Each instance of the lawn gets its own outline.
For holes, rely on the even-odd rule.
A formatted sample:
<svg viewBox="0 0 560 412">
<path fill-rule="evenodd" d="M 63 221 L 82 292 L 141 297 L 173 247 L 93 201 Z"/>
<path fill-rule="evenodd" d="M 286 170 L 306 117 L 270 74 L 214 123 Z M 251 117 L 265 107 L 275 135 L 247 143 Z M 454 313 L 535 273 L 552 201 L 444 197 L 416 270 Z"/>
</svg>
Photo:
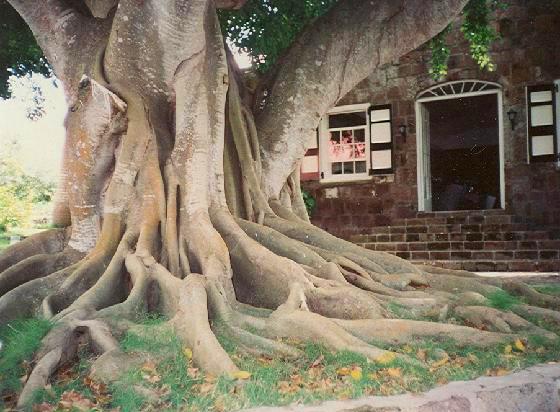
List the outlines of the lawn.
<svg viewBox="0 0 560 412">
<path fill-rule="evenodd" d="M 407 392 L 421 392 L 450 381 L 472 379 L 482 375 L 499 376 L 538 363 L 560 360 L 560 341 L 551 342 L 533 336 L 526 341 L 511 341 L 486 350 L 474 347 L 459 347 L 449 341 L 420 340 L 410 342 L 406 345 L 385 347 L 415 359 L 415 365 L 391 357 L 375 363 L 353 352 L 333 352 L 314 343 L 293 341 L 288 342 L 301 350 L 302 355 L 296 359 L 277 358 L 263 354 L 255 355 L 237 346 L 222 335 L 219 340 L 243 372 L 233 376 L 212 376 L 205 374 L 192 364 L 192 351 L 181 343 L 161 318 L 147 317 L 139 328 L 121 337 L 120 344 L 123 351 L 143 360 L 113 383 L 107 385 L 97 381 L 87 374 L 95 358 L 83 348 L 80 361 L 69 367 L 58 371 L 51 385 L 35 394 L 35 409 L 43 411 L 89 409 L 130 411 L 149 410 L 228 411 L 263 405 L 283 405 L 293 403 L 315 403 L 329 399 L 347 399 L 370 395 L 389 395 Z M 40 339 L 51 327 L 46 321 L 27 320 L 11 324 L 0 330 L 0 337 L 6 345 L 0 364 L 0 390 L 7 407 L 15 398 L 14 393 L 22 386 L 19 378 L 29 372 L 29 360 Z"/>
</svg>

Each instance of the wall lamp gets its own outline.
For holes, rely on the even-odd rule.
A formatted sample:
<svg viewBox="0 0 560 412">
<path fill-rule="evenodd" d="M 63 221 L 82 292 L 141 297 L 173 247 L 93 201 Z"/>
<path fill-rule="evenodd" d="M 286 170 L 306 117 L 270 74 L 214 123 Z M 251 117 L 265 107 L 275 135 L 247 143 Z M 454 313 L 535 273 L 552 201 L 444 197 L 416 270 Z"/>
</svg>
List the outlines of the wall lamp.
<svg viewBox="0 0 560 412">
<path fill-rule="evenodd" d="M 403 138 L 404 141 L 406 141 L 407 130 L 407 126 L 403 124 L 402 124 L 398 127 L 399 133 Z"/>
<path fill-rule="evenodd" d="M 512 131 L 515 129 L 516 123 L 517 112 L 515 110 L 511 109 L 507 112 L 507 114 L 511 124 L 511 127 Z"/>
</svg>

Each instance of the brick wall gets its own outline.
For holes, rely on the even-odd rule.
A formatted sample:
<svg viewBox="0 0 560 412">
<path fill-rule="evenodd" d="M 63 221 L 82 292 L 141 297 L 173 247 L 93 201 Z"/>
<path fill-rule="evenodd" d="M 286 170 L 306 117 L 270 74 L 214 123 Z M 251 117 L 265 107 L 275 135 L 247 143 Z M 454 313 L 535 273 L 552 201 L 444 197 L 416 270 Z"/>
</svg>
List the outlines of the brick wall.
<svg viewBox="0 0 560 412">
<path fill-rule="evenodd" d="M 502 37 L 492 45 L 492 56 L 497 70 L 493 72 L 481 72 L 469 55 L 468 45 L 459 31 L 460 21 L 456 22 L 450 35 L 451 53 L 448 76 L 441 81 L 476 79 L 497 82 L 503 86 L 504 143 L 505 158 L 506 209 L 538 225 L 560 225 L 560 173 L 552 163 L 527 164 L 526 107 L 525 86 L 550 82 L 560 78 L 560 0 L 508 0 L 510 6 L 504 11 L 497 12 L 494 24 Z M 373 225 L 390 224 L 393 219 L 414 216 L 417 210 L 417 167 L 414 100 L 418 93 L 435 84 L 428 73 L 429 49 L 425 45 L 391 65 L 387 65 L 366 79 L 340 101 L 340 105 L 369 102 L 373 104 L 393 104 L 393 120 L 395 174 L 390 176 L 376 177 L 372 181 L 325 185 L 318 182 L 304 182 L 304 186 L 317 200 L 317 207 L 312 217 L 314 223 L 339 236 L 347 237 L 353 234 L 368 233 Z M 506 112 L 512 109 L 517 112 L 517 126 L 513 133 Z M 406 139 L 399 135 L 398 128 L 402 124 L 408 125 Z"/>
</svg>

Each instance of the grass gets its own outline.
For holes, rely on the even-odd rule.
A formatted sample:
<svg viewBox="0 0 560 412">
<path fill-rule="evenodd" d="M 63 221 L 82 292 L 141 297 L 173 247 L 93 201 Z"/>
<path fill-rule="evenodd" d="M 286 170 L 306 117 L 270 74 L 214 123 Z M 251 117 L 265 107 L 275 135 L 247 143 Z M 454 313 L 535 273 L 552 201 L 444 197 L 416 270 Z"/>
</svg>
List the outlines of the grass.
<svg viewBox="0 0 560 412">
<path fill-rule="evenodd" d="M 543 285 L 537 285 L 533 286 L 536 290 L 542 293 L 543 293 L 556 296 L 560 296 L 560 284 L 545 284 Z"/>
<path fill-rule="evenodd" d="M 121 349 L 137 358 L 143 356 L 146 360 L 109 386 L 102 406 L 107 409 L 118 408 L 123 412 L 144 410 L 227 411 L 266 405 L 282 405 L 294 403 L 316 403 L 324 400 L 354 398 L 370 395 L 389 395 L 407 392 L 420 392 L 450 381 L 472 379 L 482 375 L 499 375 L 538 363 L 560 360 L 560 341 L 552 342 L 536 337 L 530 337 L 519 350 L 512 342 L 484 349 L 471 346 L 459 347 L 450 340 L 416 340 L 400 346 L 377 345 L 417 359 L 418 363 L 411 364 L 396 358 L 382 363 L 370 361 L 361 355 L 346 351 L 333 352 L 320 345 L 308 342 L 288 341 L 304 353 L 299 359 L 286 359 L 264 355 L 258 356 L 246 352 L 225 336 L 219 335 L 220 342 L 241 370 L 249 372 L 251 376 L 247 380 L 223 376 L 216 377 L 204 374 L 193 365 L 188 351 L 161 318 L 146 318 L 139 328 L 129 331 L 120 341 Z M 48 391 L 40 391 L 35 401 L 55 403 L 69 391 L 79 392 L 83 397 L 94 400 L 100 397 L 86 382 L 87 371 L 93 359 L 87 357 L 56 380 Z"/>
<path fill-rule="evenodd" d="M 318 344 L 291 340 L 287 342 L 302 350 L 302 356 L 296 359 L 287 359 L 249 353 L 222 334 L 217 334 L 221 344 L 241 370 L 249 373 L 247 377 L 213 376 L 203 373 L 193 365 L 189 351 L 168 326 L 163 318 L 145 316 L 139 327 L 129 330 L 120 340 L 121 349 L 136 359 L 141 359 L 138 366 L 128 371 L 117 381 L 107 386 L 92 381 L 88 374 L 94 358 L 83 350 L 79 363 L 57 373 L 51 386 L 36 393 L 34 403 L 46 402 L 54 406 L 70 396 L 93 403 L 103 410 L 119 408 L 121 412 L 148 410 L 180 410 L 190 412 L 213 411 L 221 412 L 266 405 L 283 405 L 295 403 L 316 403 L 331 399 L 345 399 L 373 395 L 391 395 L 406 392 L 423 392 L 437 385 L 457 380 L 469 380 L 484 375 L 497 376 L 540 363 L 560 360 L 560 340 L 552 342 L 540 337 L 532 336 L 523 342 L 509 342 L 483 349 L 472 346 L 460 347 L 450 340 L 413 340 L 404 345 L 391 346 L 372 342 L 378 346 L 406 355 L 417 362 L 409 363 L 397 358 L 379 362 L 373 362 L 358 354 L 346 351 L 333 352 Z M 29 359 L 50 326 L 47 322 L 34 320 L 14 324 L 0 335 L 7 345 L 0 361 L 0 381 L 5 391 L 20 388 L 19 377 L 26 371 L 22 366 L 23 359 Z M 504 309 L 519 301 L 505 292 L 489 296 L 491 306 Z M 536 322 L 558 334 L 560 330 L 552 325 Z M 395 312 L 403 311 L 397 304 L 390 309 Z"/>
<path fill-rule="evenodd" d="M 30 360 L 33 354 L 38 348 L 42 339 L 51 328 L 51 323 L 45 320 L 35 319 L 28 319 L 11 322 L 0 328 L 0 342 L 2 342 L 2 347 L 0 351 L 0 394 L 5 395 L 20 390 L 21 386 L 20 377 L 24 375 L 28 371 L 25 362 Z"/>
<path fill-rule="evenodd" d="M 514 305 L 522 303 L 522 301 L 517 297 L 511 295 L 505 291 L 501 290 L 497 290 L 499 291 L 494 292 L 487 297 L 490 306 L 494 308 L 502 310 L 506 310 L 510 309 Z"/>
</svg>

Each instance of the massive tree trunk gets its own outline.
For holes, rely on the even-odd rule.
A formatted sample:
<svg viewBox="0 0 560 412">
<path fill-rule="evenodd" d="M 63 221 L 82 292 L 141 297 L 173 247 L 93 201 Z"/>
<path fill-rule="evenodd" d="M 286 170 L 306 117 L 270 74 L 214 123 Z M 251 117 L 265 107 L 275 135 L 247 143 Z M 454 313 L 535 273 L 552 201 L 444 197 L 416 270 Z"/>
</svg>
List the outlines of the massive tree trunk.
<svg viewBox="0 0 560 412">
<path fill-rule="evenodd" d="M 219 344 L 208 320 L 219 319 L 225 333 L 242 344 L 281 354 L 298 354 L 295 349 L 276 339 L 285 336 L 319 341 L 334 349 L 349 349 L 375 359 L 387 353 L 368 343 L 373 340 L 399 342 L 414 336 L 445 335 L 461 343 L 494 344 L 520 330 L 548 334 L 515 315 L 475 306 L 501 287 L 526 296 L 532 304 L 557 310 L 559 302 L 518 283 L 483 283 L 468 273 L 419 268 L 389 254 L 370 251 L 336 238 L 309 223 L 302 204 L 296 167 L 303 154 L 305 141 L 321 117 L 342 96 L 377 67 L 413 49 L 442 29 L 459 13 L 466 0 L 414 0 L 340 1 L 329 13 L 312 24 L 285 55 L 278 69 L 270 74 L 251 96 L 223 43 L 215 7 L 240 7 L 242 1 L 180 0 L 87 0 L 83 2 L 10 0 L 30 26 L 64 86 L 70 108 L 66 120 L 67 135 L 62 178 L 57 198 L 55 222 L 66 227 L 31 237 L 0 254 L 0 323 L 26 316 L 41 316 L 54 320 L 59 326 L 45 338 L 34 369 L 21 395 L 20 406 L 76 351 L 73 330 L 86 331 L 95 349 L 110 356 L 119 350 L 110 330 L 127 328 L 146 310 L 166 315 L 177 333 L 192 350 L 197 365 L 214 374 L 236 372 L 236 366 Z M 419 314 L 438 315 L 442 324 L 395 319 L 388 306 L 394 301 Z M 483 324 L 490 332 L 444 323 L 452 315 L 471 323 Z M 246 304 L 273 310 L 264 318 L 247 314 Z"/>
</svg>

